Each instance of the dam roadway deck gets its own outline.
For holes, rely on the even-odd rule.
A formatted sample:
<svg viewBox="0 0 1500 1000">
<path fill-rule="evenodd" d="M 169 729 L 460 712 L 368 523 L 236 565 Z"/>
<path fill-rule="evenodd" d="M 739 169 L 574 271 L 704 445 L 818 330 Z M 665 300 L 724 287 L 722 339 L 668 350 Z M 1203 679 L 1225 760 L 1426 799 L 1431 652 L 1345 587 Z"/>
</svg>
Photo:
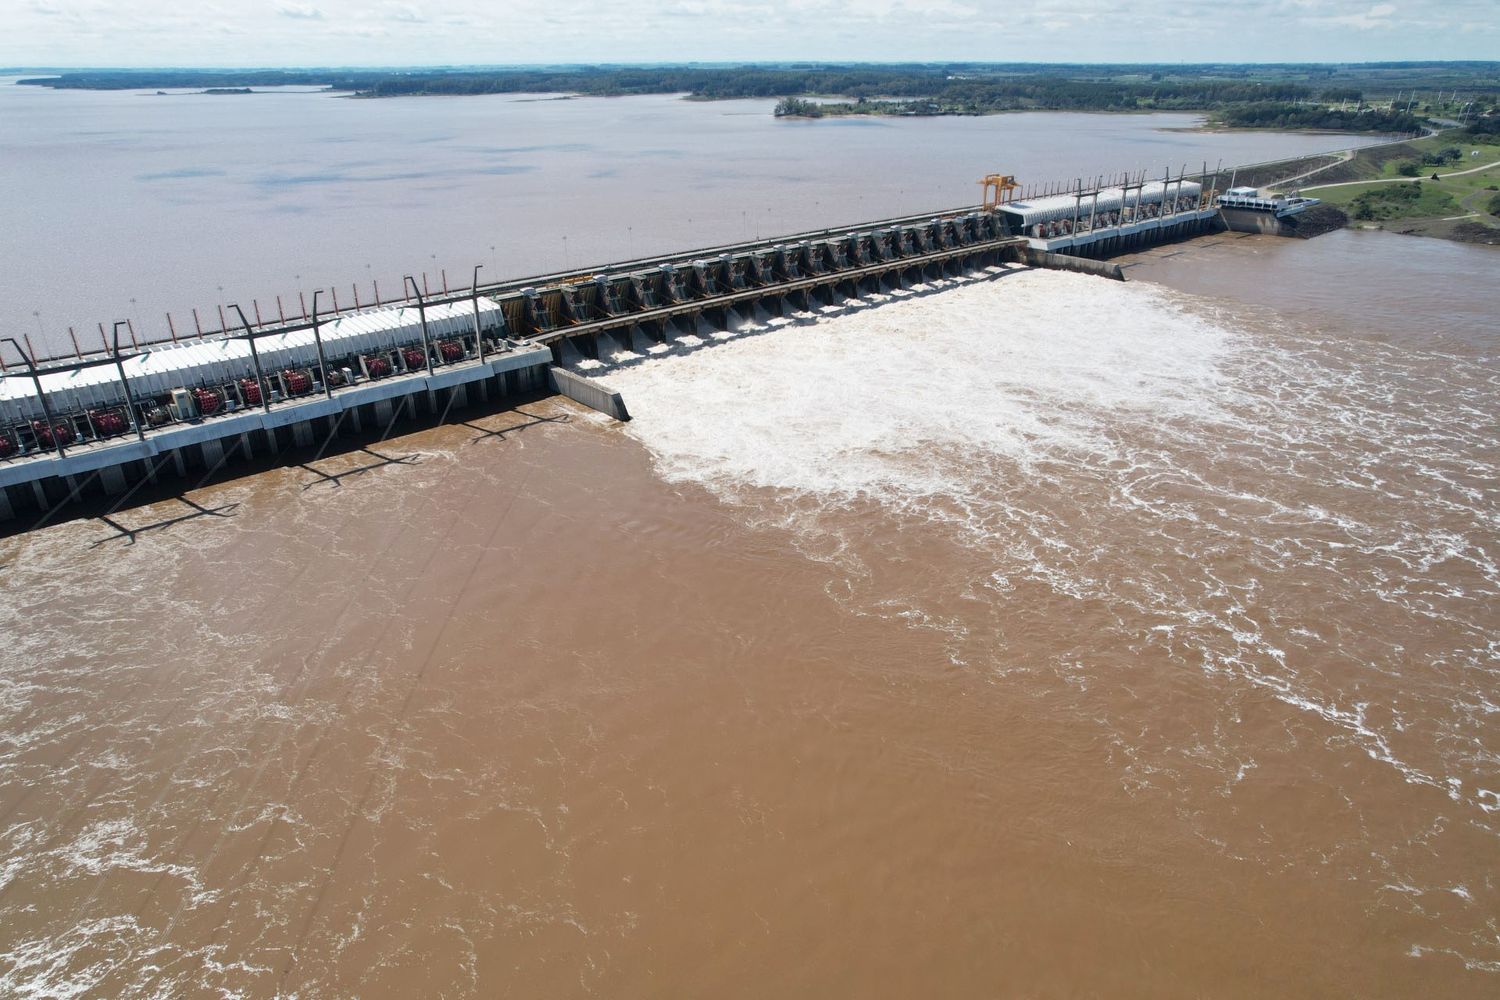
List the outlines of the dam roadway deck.
<svg viewBox="0 0 1500 1000">
<path fill-rule="evenodd" d="M 727 329 L 752 307 L 779 316 L 940 279 L 980 275 L 998 265 L 1059 267 L 1111 274 L 1112 266 L 1035 251 L 1034 240 L 1013 233 L 1002 213 L 971 208 L 719 246 L 425 296 L 412 281 L 408 298 L 378 307 L 318 314 L 316 297 L 308 320 L 258 324 L 240 314 L 241 326 L 174 343 L 32 363 L 23 350 L 0 379 L 0 519 L 11 532 L 46 520 L 73 506 L 113 509 L 149 484 L 148 494 L 172 490 L 175 479 L 229 478 L 244 461 L 325 448 L 337 437 L 372 438 L 405 417 L 444 420 L 450 413 L 480 407 L 503 409 L 539 392 L 556 391 L 626 420 L 625 402 L 603 385 L 558 368 L 567 347 L 596 358 L 600 335 L 629 330 L 663 341 L 676 329 Z"/>
</svg>

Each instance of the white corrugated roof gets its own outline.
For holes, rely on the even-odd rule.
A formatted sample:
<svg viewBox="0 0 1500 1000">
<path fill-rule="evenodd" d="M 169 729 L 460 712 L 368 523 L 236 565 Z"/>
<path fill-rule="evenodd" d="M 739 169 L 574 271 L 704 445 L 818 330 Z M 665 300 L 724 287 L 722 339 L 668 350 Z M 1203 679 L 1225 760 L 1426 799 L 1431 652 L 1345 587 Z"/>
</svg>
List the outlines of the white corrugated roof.
<svg viewBox="0 0 1500 1000">
<path fill-rule="evenodd" d="M 1019 218 L 1026 225 L 1066 218 L 1071 220 L 1077 212 L 1083 220 L 1088 218 L 1090 211 L 1107 212 L 1130 206 L 1158 203 L 1167 198 L 1177 197 L 1179 193 L 1179 181 L 1152 181 L 1140 186 L 1132 186 L 1127 190 L 1117 186 L 1099 190 L 1097 205 L 1092 191 L 1079 195 L 1065 194 L 1005 203 L 998 206 L 999 210 Z M 1181 196 L 1195 197 L 1201 192 L 1198 182 L 1184 180 L 1180 184 Z"/>
<path fill-rule="evenodd" d="M 122 363 L 133 392 L 141 396 L 167 393 L 173 388 L 207 382 L 223 382 L 253 374 L 250 346 L 245 340 L 208 339 L 154 347 Z M 370 352 L 420 338 L 420 315 L 416 306 L 405 305 L 340 315 L 318 325 L 326 356 L 336 359 L 348 354 Z M 120 399 L 118 369 L 113 365 L 95 365 L 84 368 L 50 370 L 42 376 L 43 389 L 58 410 L 79 409 Z M 310 327 L 256 339 L 263 372 L 316 363 L 315 339 Z M 433 340 L 472 333 L 474 310 L 472 301 L 427 306 L 427 327 Z M 33 407 L 36 395 L 33 381 L 25 370 L 12 366 L 0 380 L 0 404 L 32 402 Z M 489 299 L 479 299 L 481 318 L 498 313 L 500 307 Z"/>
</svg>

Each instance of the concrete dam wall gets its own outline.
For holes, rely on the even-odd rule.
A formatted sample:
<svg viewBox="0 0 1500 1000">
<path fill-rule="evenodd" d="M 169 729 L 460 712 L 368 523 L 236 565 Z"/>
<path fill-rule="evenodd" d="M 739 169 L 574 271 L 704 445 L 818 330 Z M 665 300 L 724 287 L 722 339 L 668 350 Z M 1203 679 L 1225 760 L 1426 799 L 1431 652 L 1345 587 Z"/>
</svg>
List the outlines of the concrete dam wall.
<svg viewBox="0 0 1500 1000">
<path fill-rule="evenodd" d="M 598 381 L 561 367 L 564 356 L 598 358 L 600 336 L 663 340 L 677 329 L 727 330 L 745 314 L 781 315 L 1003 265 L 1061 268 L 1121 280 L 1119 267 L 1050 251 L 1014 231 L 1002 212 L 970 209 L 689 252 L 427 296 L 416 291 L 401 303 L 319 317 L 316 298 L 310 320 L 253 324 L 236 308 L 242 325 L 191 340 L 35 363 L 23 354 L 0 378 L 0 522 L 13 531 L 74 505 L 121 503 L 144 485 L 159 489 L 176 478 L 232 477 L 239 466 L 347 436 L 360 437 L 407 417 L 445 418 L 450 411 L 476 407 L 503 409 L 530 393 L 557 392 L 620 420 L 630 419 L 625 399 Z"/>
</svg>

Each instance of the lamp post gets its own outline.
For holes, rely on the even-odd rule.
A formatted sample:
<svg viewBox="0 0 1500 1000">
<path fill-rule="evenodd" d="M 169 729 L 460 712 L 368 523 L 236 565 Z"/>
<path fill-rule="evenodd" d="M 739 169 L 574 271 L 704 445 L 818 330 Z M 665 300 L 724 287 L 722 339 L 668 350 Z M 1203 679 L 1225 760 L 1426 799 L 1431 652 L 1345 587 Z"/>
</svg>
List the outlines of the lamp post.
<svg viewBox="0 0 1500 1000">
<path fill-rule="evenodd" d="M 21 356 L 26 365 L 31 376 L 42 408 L 47 427 L 47 431 L 60 458 L 66 458 L 66 452 L 56 429 L 56 424 L 42 387 L 39 374 L 30 356 L 14 338 L 4 337 L 4 341 L 10 343 Z"/>
<path fill-rule="evenodd" d="M 485 357 L 485 352 L 479 314 L 477 286 L 478 273 L 483 265 L 477 263 L 474 267 L 471 292 L 473 304 L 474 318 L 474 329 L 479 359 L 482 364 Z"/>
<path fill-rule="evenodd" d="M 328 370 L 319 328 L 318 307 L 318 297 L 321 293 L 321 289 L 314 291 L 312 318 L 312 328 L 317 352 L 320 374 L 324 389 L 326 398 L 331 398 L 331 388 L 328 376 Z"/>
<path fill-rule="evenodd" d="M 262 405 L 264 411 L 269 413 L 269 389 L 263 377 L 255 341 L 255 336 L 241 308 L 236 304 L 231 304 L 230 308 L 238 314 L 240 321 L 245 330 L 244 338 L 248 341 L 251 351 L 253 367 Z"/>
<path fill-rule="evenodd" d="M 119 338 L 119 331 L 122 326 L 127 326 L 126 321 L 116 321 L 113 326 L 113 346 L 112 353 L 126 401 L 127 409 L 131 423 L 136 431 L 139 440 L 145 441 L 144 432 L 128 381 L 123 366 L 123 361 L 120 355 Z"/>
<path fill-rule="evenodd" d="M 427 324 L 425 317 L 425 300 L 417 285 L 413 276 L 409 274 L 404 276 L 404 281 L 410 285 L 413 296 L 417 299 L 420 325 L 424 355 L 429 376 L 433 376 L 433 366 Z"/>
</svg>

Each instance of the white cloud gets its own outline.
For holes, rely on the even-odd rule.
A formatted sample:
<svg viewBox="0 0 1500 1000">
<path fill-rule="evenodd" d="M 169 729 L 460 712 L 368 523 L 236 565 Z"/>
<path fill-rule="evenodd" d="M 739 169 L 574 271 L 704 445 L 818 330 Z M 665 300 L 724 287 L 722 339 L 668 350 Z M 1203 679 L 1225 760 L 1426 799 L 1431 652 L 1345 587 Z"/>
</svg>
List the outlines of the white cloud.
<svg viewBox="0 0 1500 1000">
<path fill-rule="evenodd" d="M 416 5 L 404 3 L 386 3 L 381 5 L 386 17 L 394 21 L 416 24 L 423 23 L 428 20 Z"/>
<path fill-rule="evenodd" d="M 1500 18 L 1495 18 L 1495 0 L 1454 0 L 1418 10 L 1410 0 L 1242 0 L 1229 7 L 1211 0 L 1034 0 L 1022 6 L 995 0 L 667 0 L 654 4 L 637 0 L 304 0 L 212 0 L 189 6 L 177 0 L 0 0 L 13 5 L 0 38 L 0 65 L 408 65 L 471 63 L 781 60 L 1167 62 L 1244 61 L 1351 61 L 1409 59 L 1493 59 L 1500 50 Z M 238 38 L 232 51 L 221 44 L 226 32 Z"/>
<path fill-rule="evenodd" d="M 1388 28 L 1392 26 L 1391 16 L 1396 13 L 1396 5 L 1388 3 L 1382 3 L 1370 7 L 1367 11 L 1339 15 L 1323 16 L 1312 16 L 1307 19 L 1310 23 L 1350 28 L 1363 31 L 1378 28 Z"/>
<path fill-rule="evenodd" d="M 283 17 L 300 20 L 324 20 L 324 14 L 320 9 L 308 6 L 292 4 L 284 4 L 277 7 L 277 13 Z"/>
</svg>

